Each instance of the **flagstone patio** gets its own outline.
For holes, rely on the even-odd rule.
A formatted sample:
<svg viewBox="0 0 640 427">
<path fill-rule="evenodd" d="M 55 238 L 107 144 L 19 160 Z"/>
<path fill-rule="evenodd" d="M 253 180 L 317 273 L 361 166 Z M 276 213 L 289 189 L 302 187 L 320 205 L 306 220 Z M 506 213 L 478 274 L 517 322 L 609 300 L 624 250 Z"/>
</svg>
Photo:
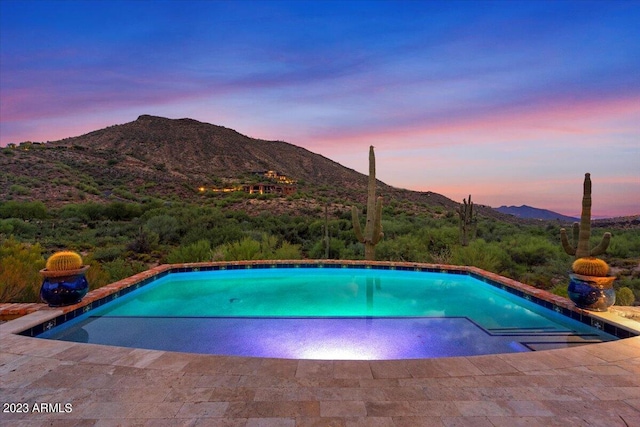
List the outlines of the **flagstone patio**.
<svg viewBox="0 0 640 427">
<path fill-rule="evenodd" d="M 25 337 L 8 332 L 10 322 L 0 326 L 0 399 L 4 407 L 0 419 L 12 426 L 209 426 L 586 426 L 640 426 L 640 337 L 599 344 L 550 351 L 455 358 L 387 361 L 330 361 L 248 358 L 189 354 L 74 343 Z M 12 404 L 26 403 L 27 413 L 15 413 Z"/>
</svg>

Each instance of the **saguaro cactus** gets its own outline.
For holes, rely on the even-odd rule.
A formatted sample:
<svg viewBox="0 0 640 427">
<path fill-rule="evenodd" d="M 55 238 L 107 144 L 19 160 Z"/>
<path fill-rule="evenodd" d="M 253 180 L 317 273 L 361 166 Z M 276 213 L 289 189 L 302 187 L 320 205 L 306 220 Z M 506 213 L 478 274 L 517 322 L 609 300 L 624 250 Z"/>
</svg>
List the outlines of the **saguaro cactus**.
<svg viewBox="0 0 640 427">
<path fill-rule="evenodd" d="M 591 185 L 590 174 L 586 172 L 583 188 L 582 210 L 580 224 L 573 223 L 573 245 L 570 243 L 565 229 L 561 229 L 561 243 L 566 253 L 576 258 L 572 265 L 573 274 L 569 274 L 570 280 L 567 291 L 570 299 L 579 307 L 595 311 L 607 311 L 609 307 L 615 303 L 615 291 L 612 286 L 616 276 L 608 276 L 609 268 L 606 262 L 594 257 L 605 252 L 610 242 L 611 234 L 605 233 L 600 243 L 595 248 L 590 248 L 591 222 Z"/>
<path fill-rule="evenodd" d="M 352 207 L 352 219 L 354 230 L 356 237 L 365 247 L 365 260 L 375 260 L 375 247 L 383 237 L 381 220 L 382 214 L 382 197 L 376 197 L 375 159 L 374 151 L 374 147 L 370 145 L 369 156 L 369 166 L 368 189 L 367 208 L 366 221 L 364 233 L 361 228 L 358 212 L 355 206 Z"/>
<path fill-rule="evenodd" d="M 457 210 L 460 218 L 460 237 L 462 246 L 467 246 L 469 242 L 470 237 L 473 238 L 475 233 L 476 221 L 475 212 L 473 208 L 473 203 L 471 200 L 471 195 L 469 195 L 468 204 L 466 199 L 463 199 L 463 204 L 461 204 Z"/>
<path fill-rule="evenodd" d="M 325 209 L 324 230 L 324 237 L 323 242 L 325 246 L 325 259 L 329 259 L 330 253 L 330 239 L 329 230 L 328 209 L 328 204 L 329 203 L 325 204 Z"/>
<path fill-rule="evenodd" d="M 561 236 L 561 242 L 566 254 L 575 256 L 576 259 L 583 258 L 594 257 L 604 253 L 609 245 L 611 236 L 608 232 L 604 234 L 600 243 L 591 250 L 589 242 L 591 234 L 591 207 L 592 203 L 591 194 L 591 185 L 590 174 L 586 172 L 583 187 L 583 193 L 581 219 L 579 225 L 577 222 L 573 224 L 573 242 L 574 246 L 569 242 L 565 228 L 560 230 Z"/>
</svg>

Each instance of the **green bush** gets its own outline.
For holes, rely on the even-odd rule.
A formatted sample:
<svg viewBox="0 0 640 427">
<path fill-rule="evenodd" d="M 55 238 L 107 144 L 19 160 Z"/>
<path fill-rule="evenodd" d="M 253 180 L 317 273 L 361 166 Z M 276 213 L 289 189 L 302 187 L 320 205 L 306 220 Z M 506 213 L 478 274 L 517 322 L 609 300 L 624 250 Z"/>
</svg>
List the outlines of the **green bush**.
<svg viewBox="0 0 640 427">
<path fill-rule="evenodd" d="M 39 274 L 39 270 L 45 267 L 45 261 L 42 255 L 42 247 L 38 244 L 33 245 L 19 242 L 12 237 L 1 242 L 0 249 L 0 302 L 35 302 L 39 300 L 39 290 L 42 282 L 42 278 Z"/>
<path fill-rule="evenodd" d="M 347 244 L 343 239 L 337 238 L 330 238 L 329 251 L 329 259 L 351 259 L 355 258 L 355 254 L 352 254 L 347 251 Z M 308 252 L 309 257 L 315 259 L 325 259 L 326 250 L 324 240 L 318 240 L 310 248 Z"/>
<path fill-rule="evenodd" d="M 568 286 L 563 284 L 563 285 L 558 284 L 551 289 L 550 288 L 550 292 L 556 295 L 568 298 Z"/>
<path fill-rule="evenodd" d="M 28 195 L 32 192 L 31 191 L 30 189 L 24 186 L 16 184 L 9 186 L 9 190 L 10 194 L 17 195 Z"/>
<path fill-rule="evenodd" d="M 181 227 L 179 221 L 171 215 L 160 215 L 149 218 L 145 224 L 146 229 L 158 235 L 160 243 L 171 244 L 177 243 L 179 241 L 181 233 Z"/>
<path fill-rule="evenodd" d="M 459 246 L 454 248 L 452 252 L 452 262 L 456 265 L 463 265 L 474 266 L 491 272 L 500 273 L 504 267 L 505 259 L 509 256 L 497 244 L 485 242 L 483 239 L 477 239 L 472 241 L 469 245 L 465 247 Z"/>
<path fill-rule="evenodd" d="M 38 201 L 32 202 L 8 201 L 0 204 L 0 218 L 17 218 L 25 220 L 44 219 L 47 217 L 47 209 L 44 203 Z"/>
<path fill-rule="evenodd" d="M 637 258 L 637 256 L 640 252 L 640 234 L 635 230 L 621 230 L 614 233 L 607 251 L 610 256 L 617 258 Z"/>
<path fill-rule="evenodd" d="M 626 287 L 620 287 L 616 292 L 616 305 L 625 306 L 632 306 L 635 301 L 635 296 L 633 292 L 630 288 Z"/>
<path fill-rule="evenodd" d="M 127 245 L 127 249 L 135 253 L 149 253 L 154 250 L 158 246 L 159 238 L 157 234 L 153 232 L 146 230 L 140 230 L 131 242 Z"/>
<path fill-rule="evenodd" d="M 122 246 L 109 246 L 107 247 L 97 248 L 93 254 L 92 258 L 100 262 L 106 262 L 113 261 L 119 258 L 124 254 L 125 250 Z"/>
<path fill-rule="evenodd" d="M 130 220 L 141 216 L 143 212 L 141 205 L 135 203 L 113 202 L 104 207 L 104 216 L 108 219 L 115 221 L 119 221 Z"/>
<path fill-rule="evenodd" d="M 109 276 L 110 281 L 113 282 L 126 278 L 143 271 L 146 270 L 146 266 L 139 262 L 130 262 L 120 258 L 112 261 L 103 263 L 102 268 L 106 271 Z"/>
<path fill-rule="evenodd" d="M 506 251 L 514 262 L 531 268 L 531 267 L 544 265 L 559 254 L 560 246 L 550 242 L 544 237 L 522 235 L 511 239 L 506 246 Z"/>
<path fill-rule="evenodd" d="M 112 282 L 108 273 L 103 269 L 101 264 L 97 260 L 85 259 L 85 265 L 89 265 L 91 267 L 86 272 L 85 276 L 89 284 L 89 291 L 93 290 L 109 284 Z"/>
<path fill-rule="evenodd" d="M 296 245 L 285 241 L 283 241 L 279 247 L 275 249 L 270 259 L 282 260 L 301 259 L 302 257 L 300 249 L 300 245 Z"/>
<path fill-rule="evenodd" d="M 258 239 L 247 237 L 239 241 L 227 243 L 218 247 L 215 252 L 220 254 L 223 259 L 229 261 L 239 260 L 280 259 L 300 259 L 302 256 L 299 245 L 292 244 L 286 241 L 279 241 L 277 237 L 263 233 Z"/>
<path fill-rule="evenodd" d="M 10 219 L 0 220 L 0 234 L 11 235 L 18 237 L 22 239 L 33 239 L 36 235 L 38 231 L 38 226 L 24 220 L 16 218 L 8 218 Z"/>
<path fill-rule="evenodd" d="M 409 235 L 401 235 L 392 240 L 384 239 L 377 245 L 376 252 L 376 258 L 380 260 L 400 261 L 427 262 L 431 261 L 428 248 L 428 241 L 421 239 L 417 236 Z"/>
<path fill-rule="evenodd" d="M 225 261 L 244 260 L 255 260 L 260 259 L 261 251 L 260 242 L 257 241 L 249 237 L 247 237 L 237 242 L 233 242 L 223 245 L 222 250 Z"/>
<path fill-rule="evenodd" d="M 167 262 L 172 264 L 177 263 L 189 263 L 210 261 L 212 258 L 212 254 L 210 242 L 206 240 L 202 240 L 174 249 L 167 257 Z"/>
</svg>

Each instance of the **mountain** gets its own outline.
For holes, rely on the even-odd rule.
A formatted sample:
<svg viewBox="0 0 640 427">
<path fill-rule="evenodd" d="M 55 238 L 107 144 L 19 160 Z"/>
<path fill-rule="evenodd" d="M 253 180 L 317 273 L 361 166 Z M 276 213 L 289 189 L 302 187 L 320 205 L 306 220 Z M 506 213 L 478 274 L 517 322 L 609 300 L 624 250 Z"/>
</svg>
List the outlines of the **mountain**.
<svg viewBox="0 0 640 427">
<path fill-rule="evenodd" d="M 223 206 L 256 215 L 263 212 L 299 214 L 304 213 L 316 215 L 328 202 L 333 216 L 348 215 L 350 204 L 366 202 L 367 176 L 322 156 L 286 142 L 254 139 L 227 128 L 190 119 L 171 119 L 141 114 L 135 121 L 98 130 L 79 136 L 46 143 L 26 142 L 0 149 L 0 201 L 41 201 L 51 208 L 70 203 L 124 201 L 146 202 L 151 200 L 202 203 L 210 197 Z M 433 216 L 454 215 L 460 203 L 433 192 L 419 192 L 393 187 L 378 181 L 378 194 L 383 196 L 386 207 L 409 213 L 429 212 Z M 213 188 L 237 187 L 246 184 L 270 180 L 254 172 L 270 170 L 296 181 L 297 195 L 293 197 L 236 197 L 232 194 L 212 192 Z M 514 223 L 537 223 L 529 216 L 514 216 L 476 203 L 475 210 L 481 216 Z M 622 218 L 623 225 L 639 226 L 637 217 Z"/>
<path fill-rule="evenodd" d="M 298 192 L 310 195 L 310 199 L 342 200 L 346 204 L 366 201 L 367 176 L 345 167 L 327 158 L 286 142 L 254 139 L 227 128 L 190 119 L 172 119 L 143 115 L 135 121 L 98 130 L 83 135 L 45 143 L 26 142 L 0 150 L 0 200 L 40 200 L 51 206 L 83 201 L 104 201 L 126 199 L 140 201 L 151 196 L 165 200 L 199 201 L 205 196 L 197 190 L 236 186 L 262 179 L 253 172 L 272 170 L 297 182 Z M 395 188 L 378 181 L 378 192 L 387 200 L 409 201 L 424 205 L 445 207 L 445 211 L 454 209 L 459 204 L 437 193 L 412 191 Z M 490 207 L 479 207 L 492 215 Z"/>
<path fill-rule="evenodd" d="M 515 216 L 521 218 L 544 220 L 556 220 L 562 222 L 574 222 L 579 220 L 579 218 L 563 215 L 549 210 L 536 208 L 525 205 L 520 206 L 502 206 L 498 208 L 494 208 L 499 212 Z"/>
</svg>

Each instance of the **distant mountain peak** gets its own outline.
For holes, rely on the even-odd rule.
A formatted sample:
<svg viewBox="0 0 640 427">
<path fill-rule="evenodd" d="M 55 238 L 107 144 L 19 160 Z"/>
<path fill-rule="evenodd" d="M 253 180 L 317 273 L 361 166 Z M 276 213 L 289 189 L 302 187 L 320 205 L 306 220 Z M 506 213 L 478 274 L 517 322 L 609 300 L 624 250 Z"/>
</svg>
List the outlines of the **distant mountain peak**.
<svg viewBox="0 0 640 427">
<path fill-rule="evenodd" d="M 577 221 L 579 218 L 564 215 L 559 213 L 544 209 L 537 208 L 526 205 L 519 206 L 503 206 L 494 209 L 499 212 L 515 216 L 521 218 L 544 220 L 556 220 L 564 222 L 570 222 Z"/>
</svg>

